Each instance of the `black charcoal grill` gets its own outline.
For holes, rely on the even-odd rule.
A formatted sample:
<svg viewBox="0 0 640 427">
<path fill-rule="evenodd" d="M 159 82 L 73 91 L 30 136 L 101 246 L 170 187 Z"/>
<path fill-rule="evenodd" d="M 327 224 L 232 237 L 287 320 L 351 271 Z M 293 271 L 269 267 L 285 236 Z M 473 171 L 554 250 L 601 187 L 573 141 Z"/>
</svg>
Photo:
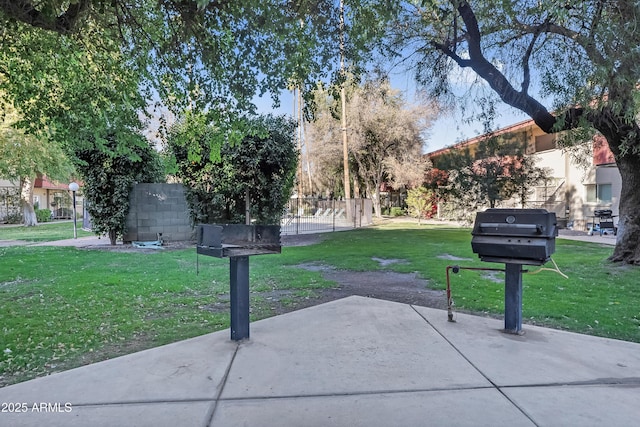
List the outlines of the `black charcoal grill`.
<svg viewBox="0 0 640 427">
<path fill-rule="evenodd" d="M 231 224 L 218 225 L 202 224 L 197 227 L 197 254 L 221 258 L 226 257 L 230 258 L 230 300 L 231 322 L 231 339 L 237 341 L 249 338 L 249 256 L 281 253 L 280 232 L 280 226 Z"/>
<path fill-rule="evenodd" d="M 274 225 L 258 225 L 228 224 L 218 225 L 202 224 L 198 226 L 198 234 L 197 253 L 220 258 L 227 257 L 248 256 L 264 254 L 272 254 L 281 253 L 280 234 L 280 226 Z"/>
<path fill-rule="evenodd" d="M 477 214 L 472 234 L 472 249 L 483 261 L 492 262 L 534 265 L 541 265 L 547 262 L 555 250 L 555 238 L 557 234 L 557 223 L 555 213 L 540 209 L 490 209 Z"/>
<path fill-rule="evenodd" d="M 511 333 L 518 334 L 522 333 L 522 265 L 541 265 L 547 262 L 555 251 L 555 238 L 558 233 L 555 213 L 540 209 L 489 209 L 477 214 L 472 233 L 472 251 L 478 255 L 482 261 L 504 263 L 505 267 L 505 331 Z"/>
<path fill-rule="evenodd" d="M 591 230 L 589 231 L 589 235 L 593 235 L 594 231 L 598 231 L 601 236 L 604 234 L 612 233 L 613 235 L 617 235 L 617 228 L 614 224 L 614 216 L 612 210 L 608 209 L 600 209 L 598 210 L 594 210 L 594 216 L 593 214 L 594 221 Z"/>
</svg>

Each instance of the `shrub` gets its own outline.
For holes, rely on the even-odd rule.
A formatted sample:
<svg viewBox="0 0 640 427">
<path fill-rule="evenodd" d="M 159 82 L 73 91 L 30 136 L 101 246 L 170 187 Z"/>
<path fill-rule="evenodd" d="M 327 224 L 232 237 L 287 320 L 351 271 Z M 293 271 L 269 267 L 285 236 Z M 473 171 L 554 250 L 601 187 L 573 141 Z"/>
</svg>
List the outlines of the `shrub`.
<svg viewBox="0 0 640 427">
<path fill-rule="evenodd" d="M 189 115 L 172 128 L 167 141 L 169 154 L 175 157 L 177 169 L 176 174 L 186 186 L 186 197 L 190 207 L 191 219 L 194 224 L 205 223 L 244 223 L 246 216 L 246 197 L 250 198 L 250 217 L 258 224 L 278 224 L 293 189 L 298 156 L 295 140 L 295 122 L 284 117 L 262 116 L 251 119 L 251 127 L 262 131 L 248 134 L 237 144 L 224 143 L 220 148 L 220 159 L 212 159 L 212 148 L 215 144 L 217 128 L 212 124 L 206 124 L 205 118 Z"/>
<path fill-rule="evenodd" d="M 22 214 L 18 212 L 13 212 L 6 215 L 5 222 L 8 224 L 18 224 L 22 223 L 23 219 Z"/>
<path fill-rule="evenodd" d="M 51 221 L 51 217 L 52 213 L 51 210 L 47 209 L 36 209 L 35 212 L 37 221 L 40 223 L 44 222 L 48 222 Z"/>
<path fill-rule="evenodd" d="M 405 215 L 405 211 L 403 208 L 399 207 L 391 207 L 390 211 L 390 215 L 396 217 Z"/>
</svg>

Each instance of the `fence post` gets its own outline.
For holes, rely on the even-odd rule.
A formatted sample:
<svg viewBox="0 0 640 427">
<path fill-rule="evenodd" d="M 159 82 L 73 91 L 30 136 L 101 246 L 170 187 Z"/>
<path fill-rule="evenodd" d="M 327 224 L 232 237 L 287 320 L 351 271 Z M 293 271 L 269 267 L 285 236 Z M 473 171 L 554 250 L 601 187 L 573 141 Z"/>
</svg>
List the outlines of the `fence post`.
<svg viewBox="0 0 640 427">
<path fill-rule="evenodd" d="M 332 231 L 335 232 L 335 208 L 336 202 L 334 198 L 332 201 Z"/>
<path fill-rule="evenodd" d="M 296 235 L 299 234 L 299 227 L 301 218 L 300 217 L 298 214 L 300 207 L 299 197 L 294 200 L 296 200 L 295 205 L 296 205 L 294 210 L 293 208 L 291 211 L 295 215 L 296 223 Z"/>
</svg>

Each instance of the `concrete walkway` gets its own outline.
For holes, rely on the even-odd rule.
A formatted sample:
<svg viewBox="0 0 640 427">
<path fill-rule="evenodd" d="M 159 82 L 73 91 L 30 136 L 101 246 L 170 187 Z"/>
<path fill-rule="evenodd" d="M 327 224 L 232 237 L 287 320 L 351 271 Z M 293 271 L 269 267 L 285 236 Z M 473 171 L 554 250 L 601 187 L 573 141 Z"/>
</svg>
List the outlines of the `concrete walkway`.
<svg viewBox="0 0 640 427">
<path fill-rule="evenodd" d="M 5 426 L 323 426 L 632 426 L 640 421 L 640 344 L 605 339 L 525 325 L 525 335 L 517 336 L 501 333 L 501 320 L 458 314 L 455 323 L 448 322 L 444 311 L 360 297 L 351 297 L 252 323 L 250 340 L 232 343 L 226 330 L 102 362 L 0 389 L 0 400 L 4 408 L 13 403 L 14 412 L 0 412 L 0 425 Z M 15 413 L 15 404 L 20 404 L 21 413 Z"/>
</svg>

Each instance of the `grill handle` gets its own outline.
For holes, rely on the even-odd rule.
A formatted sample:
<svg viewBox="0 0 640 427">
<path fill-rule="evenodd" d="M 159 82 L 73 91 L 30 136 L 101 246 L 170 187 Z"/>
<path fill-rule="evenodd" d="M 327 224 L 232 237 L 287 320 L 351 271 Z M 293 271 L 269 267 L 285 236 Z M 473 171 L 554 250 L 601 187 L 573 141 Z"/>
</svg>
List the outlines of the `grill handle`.
<svg viewBox="0 0 640 427">
<path fill-rule="evenodd" d="M 539 235 L 543 234 L 545 230 L 545 226 L 540 224 L 510 224 L 506 225 L 502 223 L 480 223 L 479 227 L 482 231 L 486 231 L 483 229 L 492 229 L 496 231 L 502 230 L 517 229 L 523 231 L 529 231 Z"/>
</svg>

